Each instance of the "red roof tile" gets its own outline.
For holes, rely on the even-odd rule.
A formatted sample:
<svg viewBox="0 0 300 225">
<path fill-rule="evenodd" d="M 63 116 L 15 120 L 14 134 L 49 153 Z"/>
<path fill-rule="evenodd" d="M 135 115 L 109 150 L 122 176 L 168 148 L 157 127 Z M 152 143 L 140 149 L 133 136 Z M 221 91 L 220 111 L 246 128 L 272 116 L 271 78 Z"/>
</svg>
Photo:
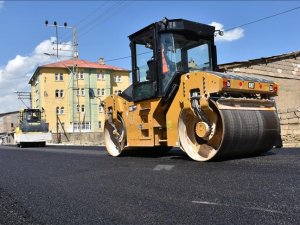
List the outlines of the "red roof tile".
<svg viewBox="0 0 300 225">
<path fill-rule="evenodd" d="M 96 62 L 92 62 L 84 60 L 78 59 L 71 59 L 73 60 L 69 60 L 61 61 L 53 63 L 40 66 L 40 68 L 63 68 L 72 67 L 76 64 L 78 68 L 86 68 L 103 69 L 108 69 L 118 71 L 130 71 L 119 67 L 102 64 L 100 64 Z"/>
</svg>

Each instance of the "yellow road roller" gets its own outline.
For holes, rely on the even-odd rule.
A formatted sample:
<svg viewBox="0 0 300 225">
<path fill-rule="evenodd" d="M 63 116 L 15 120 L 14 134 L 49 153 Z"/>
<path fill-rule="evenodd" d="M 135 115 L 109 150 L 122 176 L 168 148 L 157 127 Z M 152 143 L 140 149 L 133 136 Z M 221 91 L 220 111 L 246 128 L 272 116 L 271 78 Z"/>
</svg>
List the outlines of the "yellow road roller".
<svg viewBox="0 0 300 225">
<path fill-rule="evenodd" d="M 263 79 L 218 72 L 216 48 L 214 43 L 215 27 L 182 19 L 164 20 L 151 24 L 129 36 L 132 56 L 132 84 L 120 94 L 108 96 L 103 103 L 105 111 L 105 119 L 104 136 L 106 149 L 111 156 L 118 156 L 128 149 L 138 149 L 138 151 L 147 151 L 151 149 L 155 151 L 167 151 L 174 147 L 179 147 L 192 159 L 198 161 L 205 161 L 230 157 L 242 157 L 261 154 L 273 148 L 280 136 L 280 126 L 274 98 L 278 93 L 278 85 L 271 81 Z"/>
<path fill-rule="evenodd" d="M 49 133 L 49 124 L 42 120 L 42 115 L 41 117 L 42 112 L 38 109 L 33 109 L 29 108 L 27 109 L 21 109 L 19 112 L 19 125 L 15 130 L 14 139 L 15 145 L 16 143 L 18 147 L 27 147 L 36 146 L 45 147 L 47 141 L 51 141 L 52 139 L 52 135 L 50 131 Z"/>
</svg>

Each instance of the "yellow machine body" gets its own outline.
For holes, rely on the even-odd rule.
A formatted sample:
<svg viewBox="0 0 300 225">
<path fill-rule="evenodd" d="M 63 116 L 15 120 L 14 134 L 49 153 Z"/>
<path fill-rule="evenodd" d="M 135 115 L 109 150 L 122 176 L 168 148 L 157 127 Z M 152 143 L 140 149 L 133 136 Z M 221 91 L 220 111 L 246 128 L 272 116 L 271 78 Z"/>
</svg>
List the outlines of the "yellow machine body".
<svg viewBox="0 0 300 225">
<path fill-rule="evenodd" d="M 209 100 L 210 94 L 217 94 L 229 92 L 244 93 L 252 93 L 261 95 L 268 94 L 266 95 L 276 96 L 278 92 L 278 85 L 274 83 L 264 82 L 242 79 L 232 76 L 232 78 L 224 78 L 215 74 L 207 72 L 192 72 L 181 76 L 180 86 L 172 102 L 162 104 L 162 98 L 147 100 L 135 103 L 127 101 L 118 95 L 114 95 L 107 97 L 105 101 L 106 127 L 106 133 L 109 119 L 113 119 L 115 124 L 120 123 L 120 117 L 125 128 L 123 136 L 125 139 L 123 145 L 113 155 L 119 155 L 121 151 L 135 147 L 171 147 L 176 146 L 181 147 L 180 138 L 179 122 L 180 114 L 184 111 L 193 114 L 192 109 L 190 92 L 198 89 L 201 97 L 200 104 L 201 108 L 212 121 L 216 121 L 221 120 L 218 110 L 232 110 L 241 112 L 246 111 L 256 114 L 262 111 L 267 111 L 272 115 L 276 115 L 275 101 L 267 99 L 228 98 L 219 99 L 215 102 Z M 211 157 L 195 157 L 194 159 L 200 161 L 205 161 L 212 158 L 217 152 L 224 134 L 217 134 L 217 143 L 215 148 L 208 150 L 213 152 Z M 278 123 L 275 119 L 272 131 L 275 139 L 279 131 Z M 231 84 L 230 87 L 225 86 L 229 80 Z M 106 139 L 106 147 L 110 145 Z M 246 153 L 241 150 L 241 155 Z M 111 112 L 113 117 L 109 118 Z"/>
</svg>

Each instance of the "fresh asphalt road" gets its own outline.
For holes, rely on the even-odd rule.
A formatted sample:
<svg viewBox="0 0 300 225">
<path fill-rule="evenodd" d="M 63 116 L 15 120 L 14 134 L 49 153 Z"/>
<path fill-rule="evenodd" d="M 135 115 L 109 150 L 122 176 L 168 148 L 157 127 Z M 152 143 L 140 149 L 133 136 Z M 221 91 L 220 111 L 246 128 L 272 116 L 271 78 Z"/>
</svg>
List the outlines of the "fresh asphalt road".
<svg viewBox="0 0 300 225">
<path fill-rule="evenodd" d="M 140 155 L 129 155 L 116 158 L 108 156 L 102 147 L 95 147 L 49 146 L 45 148 L 30 148 L 22 149 L 6 146 L 0 146 L 0 224 L 64 224 L 213 224 L 299 224 L 300 218 L 300 149 L 276 149 L 263 156 L 241 159 L 203 163 L 191 161 L 185 154 L 176 149 L 165 155 L 144 154 Z"/>
</svg>

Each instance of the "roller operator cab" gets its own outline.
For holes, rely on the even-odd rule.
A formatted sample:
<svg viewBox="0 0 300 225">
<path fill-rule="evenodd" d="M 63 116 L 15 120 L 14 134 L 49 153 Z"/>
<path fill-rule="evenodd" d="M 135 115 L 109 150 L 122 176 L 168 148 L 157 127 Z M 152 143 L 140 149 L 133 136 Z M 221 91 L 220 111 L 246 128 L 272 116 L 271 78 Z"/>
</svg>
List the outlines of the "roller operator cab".
<svg viewBox="0 0 300 225">
<path fill-rule="evenodd" d="M 193 159 L 199 161 L 236 156 L 245 156 L 259 154 L 270 150 L 277 142 L 280 135 L 280 128 L 274 100 L 278 92 L 278 85 L 272 81 L 251 77 L 221 73 L 217 72 L 217 56 L 214 41 L 215 27 L 182 19 L 164 20 L 152 24 L 129 36 L 132 55 L 132 85 L 120 94 L 107 97 L 104 102 L 105 114 L 105 125 L 104 132 L 106 149 L 110 155 L 117 156 L 129 149 L 135 148 L 141 151 L 146 151 L 150 148 L 156 151 L 167 151 L 177 145 Z"/>
<path fill-rule="evenodd" d="M 42 120 L 41 111 L 38 109 L 24 109 L 19 111 L 19 126 L 16 128 L 14 136 L 14 140 L 16 144 L 20 147 L 31 146 L 39 146 L 43 147 L 45 146 L 47 141 L 51 141 L 52 140 L 52 136 L 50 132 L 49 131 L 49 124 Z"/>
</svg>

